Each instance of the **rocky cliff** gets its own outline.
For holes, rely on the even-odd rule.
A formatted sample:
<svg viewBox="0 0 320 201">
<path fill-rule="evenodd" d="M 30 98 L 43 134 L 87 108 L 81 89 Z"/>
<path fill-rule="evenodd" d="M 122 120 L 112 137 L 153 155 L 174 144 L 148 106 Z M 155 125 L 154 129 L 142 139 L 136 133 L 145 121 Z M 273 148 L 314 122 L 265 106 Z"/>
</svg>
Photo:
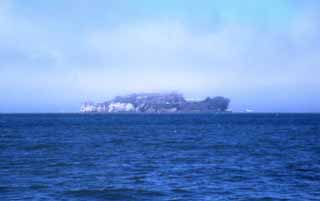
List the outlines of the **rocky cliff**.
<svg viewBox="0 0 320 201">
<path fill-rule="evenodd" d="M 103 103 L 97 103 L 87 102 L 81 105 L 80 112 L 89 113 L 99 112 L 104 113 L 174 113 L 178 112 L 182 113 L 195 112 L 199 112 L 203 113 L 208 112 L 223 112 L 227 111 L 230 101 L 228 98 L 220 97 L 220 96 L 212 98 L 209 97 L 204 100 L 200 101 L 187 101 L 181 94 L 177 93 L 159 94 L 161 93 L 142 93 L 140 94 L 132 94 L 125 96 L 118 96 L 111 100 Z"/>
</svg>

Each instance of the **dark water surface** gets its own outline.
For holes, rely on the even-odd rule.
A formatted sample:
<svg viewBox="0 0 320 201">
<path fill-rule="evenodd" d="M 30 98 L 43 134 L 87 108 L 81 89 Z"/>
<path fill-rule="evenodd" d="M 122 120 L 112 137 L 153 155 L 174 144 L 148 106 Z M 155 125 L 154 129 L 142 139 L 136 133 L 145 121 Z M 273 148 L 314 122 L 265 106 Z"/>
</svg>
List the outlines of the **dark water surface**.
<svg viewBox="0 0 320 201">
<path fill-rule="evenodd" d="M 320 114 L 249 114 L 153 115 L 118 115 L 42 114 L 40 115 L 0 115 L 0 201 L 13 200 L 53 200 L 90 201 L 103 200 L 110 201 L 117 200 L 126 201 L 181 200 L 185 201 L 200 200 L 241 200 L 245 201 L 256 200 L 320 200 Z"/>
</svg>

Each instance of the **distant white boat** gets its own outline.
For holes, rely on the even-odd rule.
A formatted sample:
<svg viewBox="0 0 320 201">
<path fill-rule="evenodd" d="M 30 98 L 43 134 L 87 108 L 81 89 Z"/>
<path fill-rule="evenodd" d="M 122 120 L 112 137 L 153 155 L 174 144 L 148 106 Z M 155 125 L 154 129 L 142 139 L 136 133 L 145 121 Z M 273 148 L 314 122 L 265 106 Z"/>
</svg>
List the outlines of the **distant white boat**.
<svg viewBox="0 0 320 201">
<path fill-rule="evenodd" d="M 245 110 L 246 113 L 250 113 L 254 112 L 254 110 L 248 109 Z"/>
</svg>

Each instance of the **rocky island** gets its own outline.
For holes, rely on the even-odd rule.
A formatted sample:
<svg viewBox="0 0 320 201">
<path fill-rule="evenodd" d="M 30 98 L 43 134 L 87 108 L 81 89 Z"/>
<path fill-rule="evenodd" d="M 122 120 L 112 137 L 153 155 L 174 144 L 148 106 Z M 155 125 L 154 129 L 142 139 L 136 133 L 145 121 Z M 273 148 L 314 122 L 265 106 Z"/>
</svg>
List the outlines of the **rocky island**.
<svg viewBox="0 0 320 201">
<path fill-rule="evenodd" d="M 135 93 L 125 96 L 118 96 L 111 100 L 103 103 L 99 103 L 87 102 L 81 105 L 80 112 L 85 113 L 199 113 L 222 112 L 226 112 L 229 106 L 230 100 L 227 98 L 219 96 L 213 98 L 207 97 L 206 99 L 199 101 L 190 101 L 185 99 L 182 94 L 176 93 L 168 93 L 164 94 L 160 93 L 141 93 L 137 94 Z"/>
</svg>

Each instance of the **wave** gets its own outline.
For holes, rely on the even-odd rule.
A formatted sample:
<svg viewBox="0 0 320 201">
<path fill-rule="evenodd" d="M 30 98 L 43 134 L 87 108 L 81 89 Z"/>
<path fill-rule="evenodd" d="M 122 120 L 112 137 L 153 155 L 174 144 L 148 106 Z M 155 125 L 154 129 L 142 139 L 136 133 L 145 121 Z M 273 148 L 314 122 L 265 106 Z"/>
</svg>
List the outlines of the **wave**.
<svg viewBox="0 0 320 201">
<path fill-rule="evenodd" d="M 74 197 L 92 199 L 96 199 L 100 200 L 101 199 L 106 200 L 104 199 L 121 200 L 141 200 L 142 198 L 159 197 L 165 196 L 166 195 L 162 192 L 158 191 L 153 191 L 141 189 L 115 188 L 112 188 L 108 189 L 90 189 L 70 190 L 65 192 L 65 195 Z"/>
</svg>

